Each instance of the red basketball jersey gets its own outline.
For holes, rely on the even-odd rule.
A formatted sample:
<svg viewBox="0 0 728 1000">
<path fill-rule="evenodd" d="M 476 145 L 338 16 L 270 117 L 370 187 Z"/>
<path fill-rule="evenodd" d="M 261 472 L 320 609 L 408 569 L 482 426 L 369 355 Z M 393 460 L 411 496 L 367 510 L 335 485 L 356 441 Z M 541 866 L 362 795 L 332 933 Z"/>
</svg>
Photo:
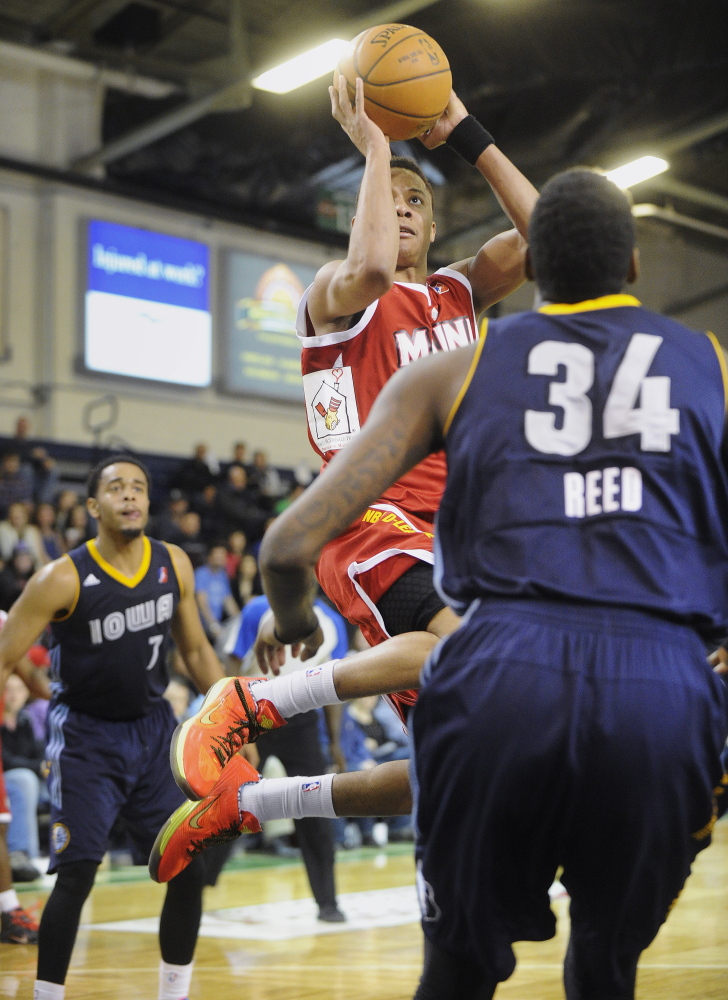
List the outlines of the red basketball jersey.
<svg viewBox="0 0 728 1000">
<path fill-rule="evenodd" d="M 354 437 L 364 423 L 375 400 L 386 383 L 398 369 L 425 355 L 464 346 L 478 338 L 470 283 L 467 278 L 455 270 L 443 268 L 428 277 L 423 284 L 396 282 L 387 293 L 368 307 L 354 326 L 348 330 L 316 336 L 307 309 L 308 289 L 299 306 L 297 329 L 302 345 L 302 370 L 309 434 L 312 445 L 326 463 Z M 429 456 L 394 484 L 382 497 L 412 513 L 433 517 L 438 508 L 444 487 L 446 472 L 444 452 Z"/>
</svg>

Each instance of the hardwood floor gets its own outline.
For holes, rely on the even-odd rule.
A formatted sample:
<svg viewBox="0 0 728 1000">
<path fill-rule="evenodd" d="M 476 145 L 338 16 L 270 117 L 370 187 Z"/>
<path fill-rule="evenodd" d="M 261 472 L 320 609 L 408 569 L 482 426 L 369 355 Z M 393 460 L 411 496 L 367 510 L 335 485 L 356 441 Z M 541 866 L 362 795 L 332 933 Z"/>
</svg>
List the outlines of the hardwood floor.
<svg viewBox="0 0 728 1000">
<path fill-rule="evenodd" d="M 386 855 L 372 851 L 341 855 L 336 874 L 343 907 L 364 930 L 317 924 L 313 907 L 289 902 L 309 897 L 305 874 L 300 863 L 268 865 L 252 859 L 227 872 L 205 898 L 206 933 L 226 935 L 200 937 L 190 1000 L 406 1000 L 411 997 L 420 972 L 421 936 L 418 924 L 412 921 L 413 898 L 407 890 L 414 882 L 411 853 L 391 847 Z M 699 856 L 692 875 L 667 924 L 642 958 L 637 993 L 640 1000 L 725 1000 L 728 995 L 728 821 L 717 825 L 713 846 Z M 67 984 L 67 1000 L 155 1000 L 158 955 L 155 935 L 145 930 L 160 911 L 163 889 L 144 879 L 142 870 L 130 870 L 101 877 L 85 910 Z M 495 1000 L 562 1000 L 561 963 L 568 935 L 568 901 L 560 898 L 553 903 L 559 918 L 558 934 L 551 942 L 518 944 L 518 967 L 512 979 L 499 987 Z M 30 1000 L 35 972 L 35 948 L 0 944 L 0 998 Z M 23 905 L 41 904 L 47 893 L 33 889 L 21 894 Z M 392 926 L 370 926 L 391 915 L 394 906 L 408 922 Z M 122 921 L 141 922 L 113 930 L 98 926 Z M 230 915 L 231 908 L 252 907 Z"/>
</svg>

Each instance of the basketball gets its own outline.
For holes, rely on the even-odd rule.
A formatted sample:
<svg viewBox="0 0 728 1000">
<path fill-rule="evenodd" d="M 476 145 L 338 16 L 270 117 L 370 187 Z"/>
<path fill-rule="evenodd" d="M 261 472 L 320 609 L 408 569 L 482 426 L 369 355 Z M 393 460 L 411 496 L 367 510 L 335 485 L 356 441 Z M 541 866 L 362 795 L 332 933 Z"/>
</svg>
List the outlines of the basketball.
<svg viewBox="0 0 728 1000">
<path fill-rule="evenodd" d="M 350 97 L 354 101 L 356 76 L 363 79 L 366 113 L 391 140 L 407 140 L 422 134 L 435 124 L 447 106 L 452 84 L 448 59 L 436 40 L 413 26 L 394 23 L 375 26 L 357 35 L 336 69 L 346 78 Z"/>
</svg>

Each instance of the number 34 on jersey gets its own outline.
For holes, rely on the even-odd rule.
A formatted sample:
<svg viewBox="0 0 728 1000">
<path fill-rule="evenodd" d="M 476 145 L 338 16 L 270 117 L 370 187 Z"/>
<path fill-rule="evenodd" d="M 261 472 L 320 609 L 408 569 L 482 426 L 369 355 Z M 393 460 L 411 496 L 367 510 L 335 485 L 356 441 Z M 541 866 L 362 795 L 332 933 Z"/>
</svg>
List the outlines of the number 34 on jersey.
<svg viewBox="0 0 728 1000">
<path fill-rule="evenodd" d="M 527 370 L 530 375 L 557 376 L 563 367 L 565 378 L 549 383 L 548 404 L 562 410 L 561 426 L 557 426 L 557 415 L 549 411 L 525 410 L 524 431 L 527 442 L 540 453 L 572 457 L 584 451 L 592 440 L 595 419 L 592 402 L 587 394 L 594 384 L 595 358 L 591 350 L 579 343 L 547 340 L 536 345 L 529 353 Z M 602 430 L 605 441 L 639 433 L 641 451 L 670 453 L 672 436 L 680 432 L 680 412 L 670 405 L 671 379 L 666 376 L 647 376 L 648 371 L 663 340 L 660 336 L 635 332 L 617 369 L 602 413 Z M 610 469 L 590 472 L 584 477 L 579 473 L 566 473 L 564 482 L 567 517 L 582 517 L 618 509 L 634 511 L 641 508 L 641 476 L 638 469 Z M 608 483 L 608 495 L 602 492 L 602 483 Z"/>
</svg>

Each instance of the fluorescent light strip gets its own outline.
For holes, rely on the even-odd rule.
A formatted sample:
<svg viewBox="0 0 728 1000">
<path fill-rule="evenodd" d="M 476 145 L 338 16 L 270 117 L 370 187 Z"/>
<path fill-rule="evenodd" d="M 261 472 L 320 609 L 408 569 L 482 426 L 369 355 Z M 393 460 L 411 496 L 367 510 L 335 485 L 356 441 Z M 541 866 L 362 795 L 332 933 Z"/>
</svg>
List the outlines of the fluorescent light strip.
<svg viewBox="0 0 728 1000">
<path fill-rule="evenodd" d="M 666 171 L 669 167 L 668 161 L 654 156 L 644 156 L 636 160 L 606 173 L 606 177 L 623 190 Z"/>
<path fill-rule="evenodd" d="M 333 71 L 337 65 L 341 56 L 350 43 L 340 39 L 333 39 L 264 73 L 252 80 L 252 84 L 255 88 L 275 93 L 287 93 Z"/>
</svg>

